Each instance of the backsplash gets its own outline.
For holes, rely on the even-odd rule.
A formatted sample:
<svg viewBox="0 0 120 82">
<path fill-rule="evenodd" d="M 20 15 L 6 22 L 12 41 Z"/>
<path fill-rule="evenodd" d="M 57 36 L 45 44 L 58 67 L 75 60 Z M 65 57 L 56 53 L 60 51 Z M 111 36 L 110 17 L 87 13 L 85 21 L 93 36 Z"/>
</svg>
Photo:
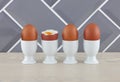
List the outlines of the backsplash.
<svg viewBox="0 0 120 82">
<path fill-rule="evenodd" d="M 101 33 L 101 43 L 100 52 L 119 52 L 120 50 L 120 10 L 119 6 L 120 0 L 89 0 L 91 1 L 85 0 L 0 0 L 0 47 L 0 51 L 3 52 L 21 52 L 20 39 L 20 33 L 23 26 L 27 24 L 33 24 L 37 29 L 39 33 L 38 47 L 38 51 L 40 52 L 42 51 L 41 46 L 41 40 L 40 35 L 42 30 L 43 31 L 47 29 L 54 29 L 59 31 L 59 46 L 58 50 L 61 51 L 62 51 L 62 43 L 61 32 L 65 25 L 71 23 L 75 24 L 78 28 L 79 32 L 79 52 L 83 52 L 83 32 L 84 28 L 87 24 L 92 22 L 96 23 L 100 27 Z"/>
</svg>

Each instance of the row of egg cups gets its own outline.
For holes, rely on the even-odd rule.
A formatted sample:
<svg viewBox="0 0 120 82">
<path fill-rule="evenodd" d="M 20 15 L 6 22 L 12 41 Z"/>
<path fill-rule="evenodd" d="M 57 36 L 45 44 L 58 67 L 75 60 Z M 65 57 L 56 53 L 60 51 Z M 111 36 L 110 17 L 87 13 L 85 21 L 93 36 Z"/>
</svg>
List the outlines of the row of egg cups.
<svg viewBox="0 0 120 82">
<path fill-rule="evenodd" d="M 92 23 L 88 25 L 87 26 L 84 31 L 84 43 L 83 43 L 85 54 L 86 52 L 86 58 L 84 62 L 84 63 L 89 64 L 97 64 L 99 63 L 96 57 L 97 54 L 99 50 L 100 44 L 100 35 L 99 30 L 97 25 L 93 23 Z M 24 58 L 22 62 L 24 64 L 32 64 L 36 63 L 35 59 L 34 58 L 34 54 L 36 53 L 37 47 L 37 31 L 34 26 L 30 25 L 26 25 L 23 29 L 21 35 L 21 48 L 24 55 Z M 72 24 L 68 24 L 63 30 L 62 34 L 63 42 L 63 50 L 66 56 L 65 60 L 62 62 L 65 64 L 76 64 L 77 62 L 76 58 L 75 57 L 76 52 L 77 54 L 78 48 L 78 32 L 76 27 Z M 57 54 L 58 42 L 58 32 L 54 30 L 49 30 L 42 32 L 41 37 L 42 39 L 41 44 L 42 42 L 42 47 L 43 51 L 46 56 L 43 62 L 45 64 L 56 64 L 57 62 L 56 58 L 55 60 L 55 55 Z M 32 28 L 32 32 L 31 30 Z"/>
</svg>

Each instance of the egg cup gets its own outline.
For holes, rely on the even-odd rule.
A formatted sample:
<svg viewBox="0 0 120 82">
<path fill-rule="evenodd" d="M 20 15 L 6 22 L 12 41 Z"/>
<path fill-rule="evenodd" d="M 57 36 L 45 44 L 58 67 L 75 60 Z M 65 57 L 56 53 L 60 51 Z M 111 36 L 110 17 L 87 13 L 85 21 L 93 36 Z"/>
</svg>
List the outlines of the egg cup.
<svg viewBox="0 0 120 82">
<path fill-rule="evenodd" d="M 34 58 L 35 52 L 36 54 L 37 46 L 37 40 L 31 41 L 27 41 L 21 40 L 21 48 L 24 55 L 24 58 L 22 62 L 24 64 L 32 64 L 36 63 L 35 59 Z"/>
<path fill-rule="evenodd" d="M 46 56 L 44 61 L 42 62 L 45 64 L 56 64 L 57 62 L 55 58 L 56 53 L 57 54 L 58 40 L 54 40 L 50 41 L 42 40 L 42 47 L 43 51 Z"/>
<path fill-rule="evenodd" d="M 99 52 L 100 44 L 100 40 L 96 40 L 92 41 L 88 40 L 84 40 L 84 50 L 86 54 L 86 58 L 84 62 L 86 64 L 98 64 L 99 63 L 96 57 L 98 52 Z"/>
<path fill-rule="evenodd" d="M 76 64 L 77 62 L 76 58 L 75 57 L 76 52 L 77 54 L 78 48 L 78 40 L 72 41 L 67 41 L 63 40 L 63 50 L 66 55 L 66 57 L 63 63 L 66 64 Z"/>
</svg>

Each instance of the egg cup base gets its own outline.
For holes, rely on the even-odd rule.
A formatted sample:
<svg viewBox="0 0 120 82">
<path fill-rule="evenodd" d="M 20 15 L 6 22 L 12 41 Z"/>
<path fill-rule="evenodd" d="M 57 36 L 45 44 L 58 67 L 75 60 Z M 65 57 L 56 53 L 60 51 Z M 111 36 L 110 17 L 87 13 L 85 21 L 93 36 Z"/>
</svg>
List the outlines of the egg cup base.
<svg viewBox="0 0 120 82">
<path fill-rule="evenodd" d="M 96 57 L 87 57 L 85 61 L 83 62 L 86 64 L 99 64 L 99 62 Z"/>
<path fill-rule="evenodd" d="M 57 62 L 54 56 L 47 56 L 43 62 L 45 64 L 56 64 Z"/>
<path fill-rule="evenodd" d="M 35 64 L 37 62 L 32 58 L 28 58 L 30 57 L 26 58 L 22 61 L 22 64 Z"/>
<path fill-rule="evenodd" d="M 76 57 L 66 57 L 63 63 L 66 64 L 77 64 L 78 63 L 76 59 L 74 58 Z"/>
</svg>

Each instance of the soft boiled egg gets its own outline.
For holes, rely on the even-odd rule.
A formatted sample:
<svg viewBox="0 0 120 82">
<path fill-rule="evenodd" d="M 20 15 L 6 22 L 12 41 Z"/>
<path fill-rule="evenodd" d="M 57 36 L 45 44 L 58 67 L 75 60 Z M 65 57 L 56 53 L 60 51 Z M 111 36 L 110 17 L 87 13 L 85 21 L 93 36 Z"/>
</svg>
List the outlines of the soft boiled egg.
<svg viewBox="0 0 120 82">
<path fill-rule="evenodd" d="M 52 29 L 48 29 L 48 30 L 43 31 L 41 35 L 42 40 L 57 40 L 58 38 L 58 31 Z"/>
<path fill-rule="evenodd" d="M 63 30 L 62 35 L 63 40 L 70 41 L 78 40 L 78 31 L 75 25 L 73 24 L 69 24 L 66 26 L 65 27 Z"/>
<path fill-rule="evenodd" d="M 96 25 L 98 24 L 92 23 L 91 23 L 87 25 L 84 31 L 84 39 L 87 40 L 99 40 L 100 38 L 100 31 L 98 26 Z"/>
<path fill-rule="evenodd" d="M 37 40 L 38 36 L 37 30 L 36 29 L 33 25 L 29 24 L 28 24 L 26 25 L 25 25 L 21 33 L 21 39 L 27 41 Z"/>
</svg>

